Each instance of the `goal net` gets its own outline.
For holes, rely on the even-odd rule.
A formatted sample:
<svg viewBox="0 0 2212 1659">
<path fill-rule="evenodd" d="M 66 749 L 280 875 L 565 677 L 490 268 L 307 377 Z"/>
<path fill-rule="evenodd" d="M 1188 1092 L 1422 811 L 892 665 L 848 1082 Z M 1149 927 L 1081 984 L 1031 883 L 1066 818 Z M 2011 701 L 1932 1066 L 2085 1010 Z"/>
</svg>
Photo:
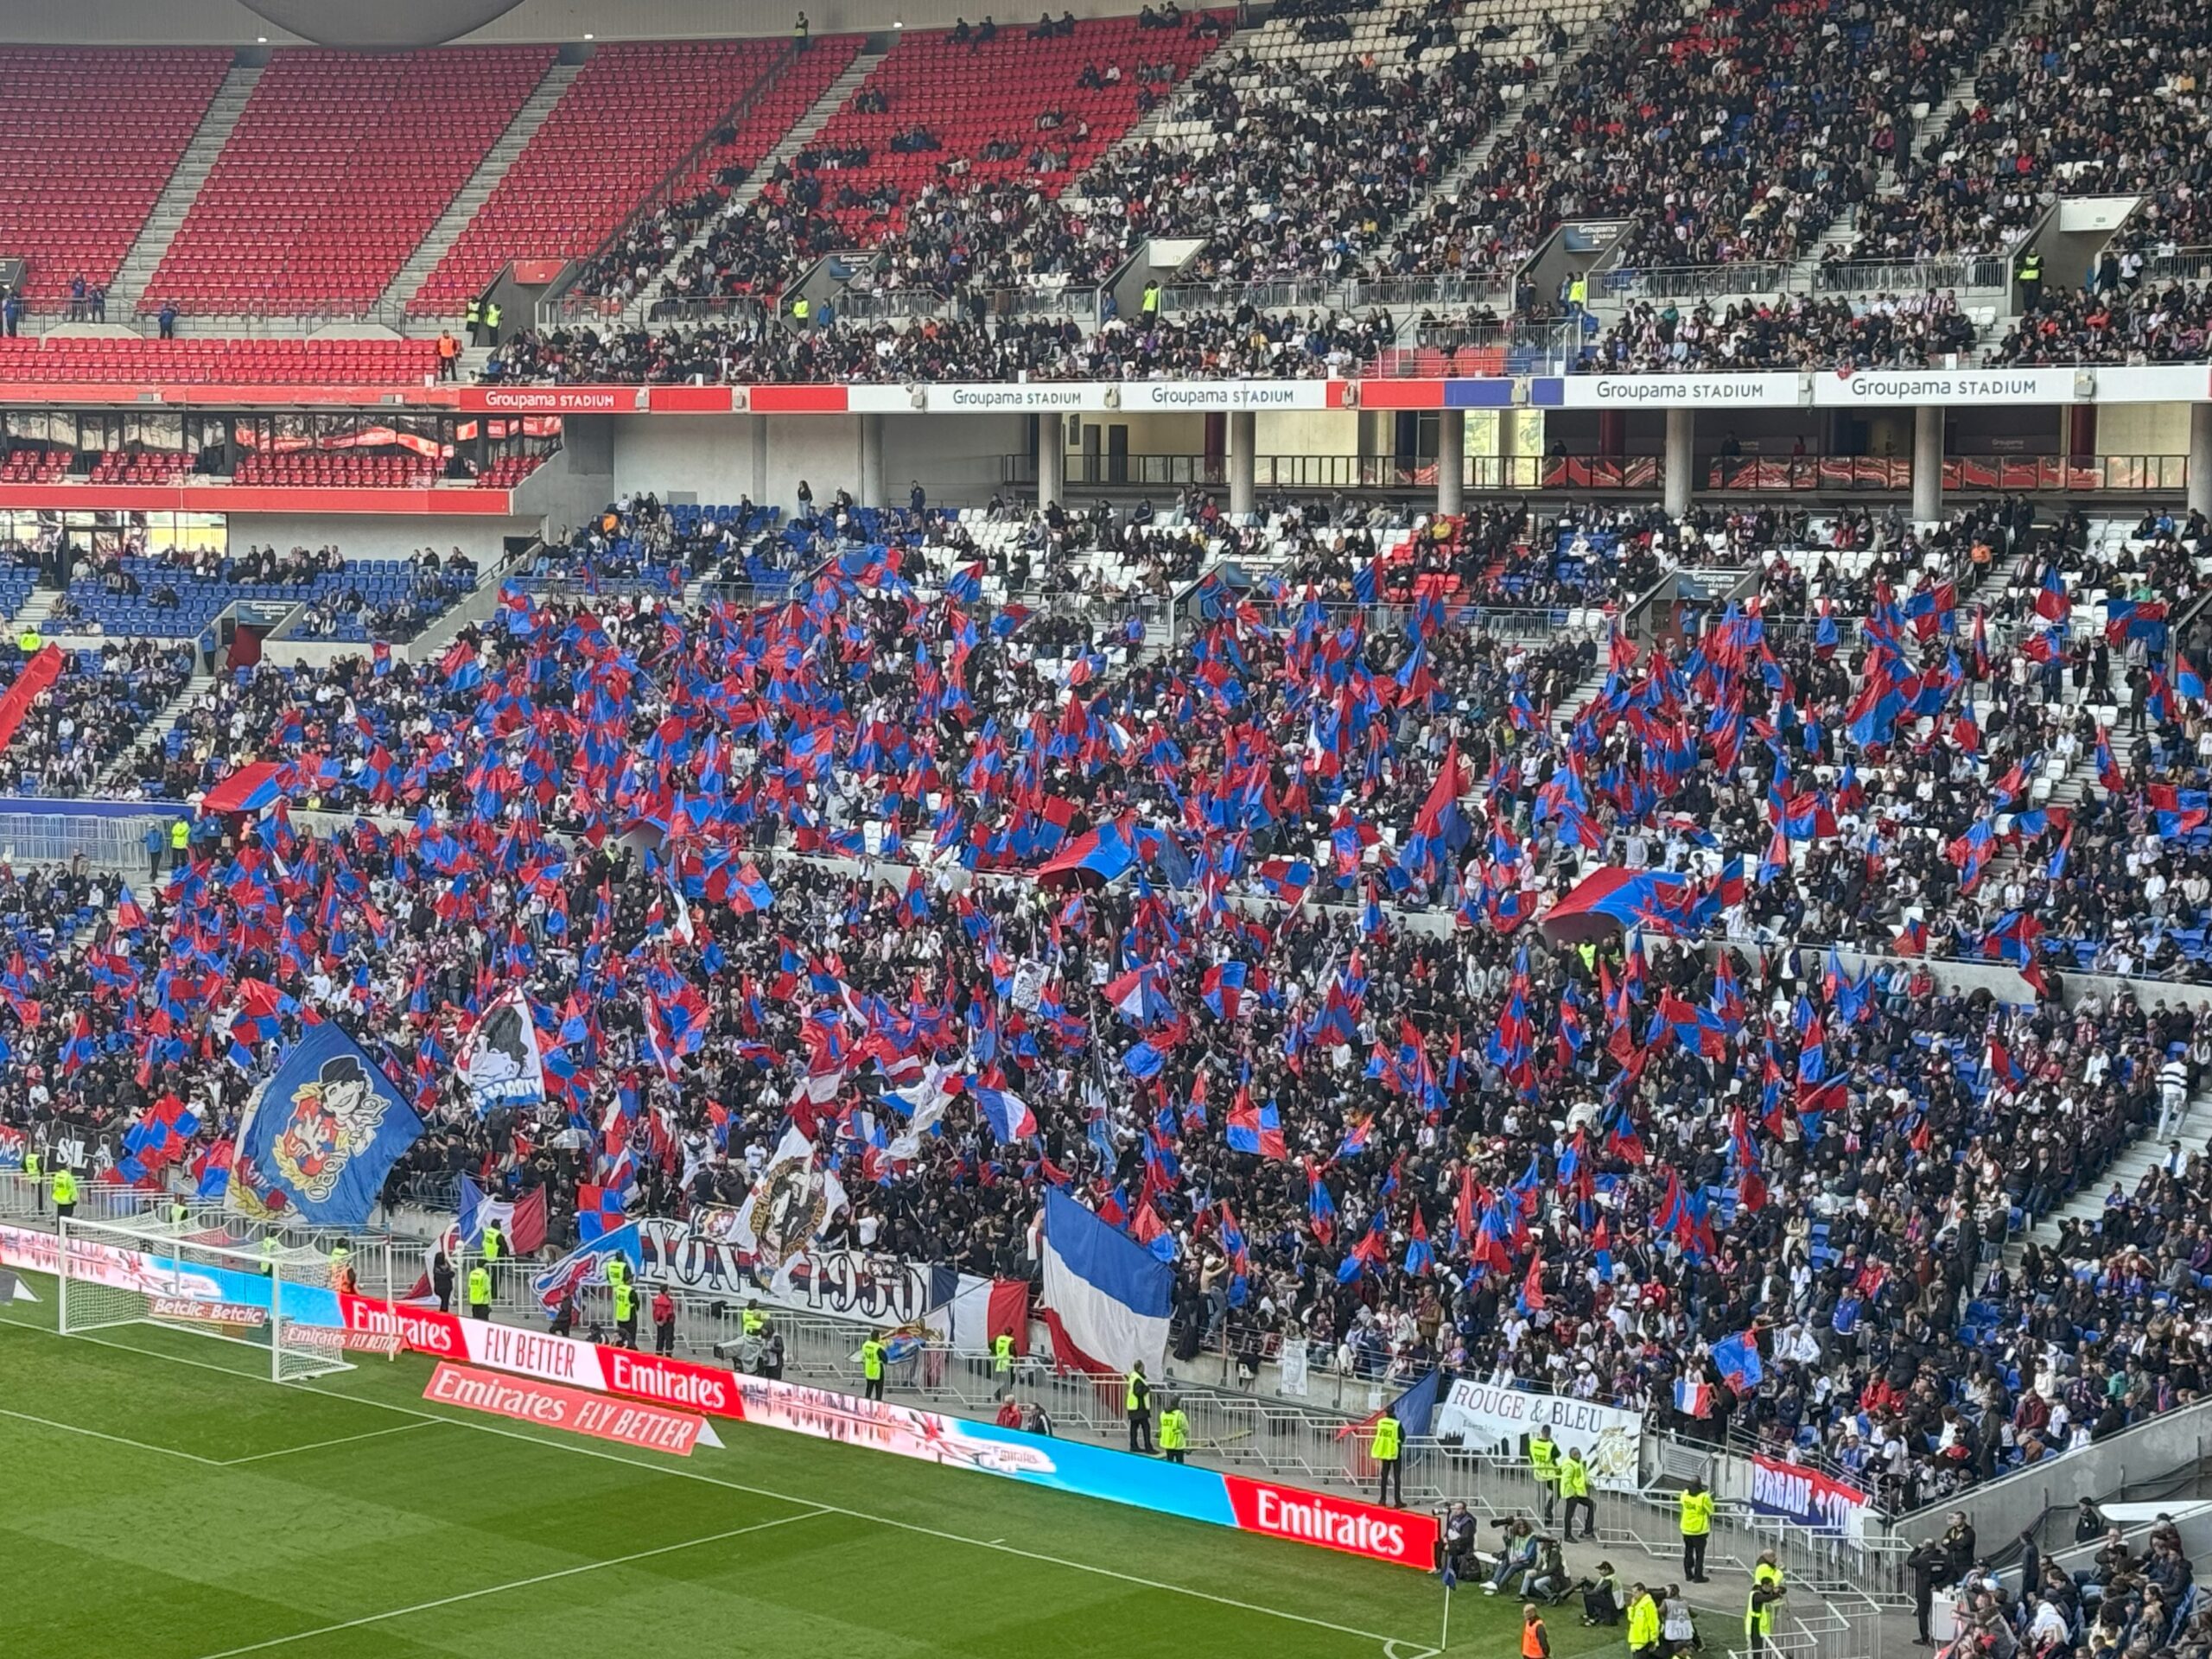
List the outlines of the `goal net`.
<svg viewBox="0 0 2212 1659">
<path fill-rule="evenodd" d="M 267 1374 L 275 1381 L 298 1381 L 349 1369 L 334 1317 L 332 1261 L 319 1250 L 278 1243 L 252 1248 L 156 1222 L 89 1222 L 69 1218 L 60 1222 L 63 1267 L 58 1290 L 59 1328 L 65 1336 L 131 1325 L 160 1325 L 265 1352 Z"/>
</svg>

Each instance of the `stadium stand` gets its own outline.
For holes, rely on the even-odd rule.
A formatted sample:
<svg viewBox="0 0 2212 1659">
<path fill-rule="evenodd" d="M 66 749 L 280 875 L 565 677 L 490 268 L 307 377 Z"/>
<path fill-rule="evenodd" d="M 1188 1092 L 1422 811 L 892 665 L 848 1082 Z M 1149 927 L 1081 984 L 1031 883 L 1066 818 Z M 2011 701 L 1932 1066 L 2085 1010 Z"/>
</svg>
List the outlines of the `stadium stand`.
<svg viewBox="0 0 2212 1659">
<path fill-rule="evenodd" d="M 704 225 L 725 210 L 731 197 L 860 56 L 863 37 L 842 36 L 815 41 L 808 52 L 783 62 L 749 93 L 739 119 L 712 132 L 709 145 L 686 175 L 670 187 L 664 204 L 630 222 L 614 245 L 605 250 L 577 279 L 580 292 L 623 302 L 637 296 Z"/>
<path fill-rule="evenodd" d="M 0 377 L 20 382 L 79 385 L 420 385 L 436 376 L 436 343 L 429 339 L 192 339 L 168 340 L 126 336 L 56 334 L 41 338 L 0 339 Z"/>
<path fill-rule="evenodd" d="M 284 49 L 275 54 L 138 304 L 147 313 L 169 301 L 187 313 L 287 315 L 370 307 L 517 113 L 554 60 L 552 48 L 467 48 L 382 55 Z"/>
<path fill-rule="evenodd" d="M 47 483 L 67 477 L 73 459 L 70 452 L 60 448 L 41 446 L 28 446 L 11 449 L 0 465 L 0 482 L 18 483 Z"/>
<path fill-rule="evenodd" d="M 474 570 L 465 563 L 427 575 L 411 560 L 346 560 L 332 547 L 313 555 L 301 548 L 280 556 L 274 549 L 247 548 L 237 556 L 111 554 L 79 569 L 45 625 L 48 632 L 159 639 L 193 638 L 231 606 L 249 600 L 306 603 L 329 620 L 314 636 L 366 643 L 371 638 L 404 641 L 458 599 L 474 582 Z M 385 624 L 372 634 L 372 622 Z"/>
<path fill-rule="evenodd" d="M 88 482 L 162 485 L 179 482 L 194 473 L 196 457 L 182 450 L 141 449 L 99 453 L 87 475 Z"/>
<path fill-rule="evenodd" d="M 28 260 L 25 295 L 37 308 L 59 311 L 77 279 L 102 289 L 110 284 L 224 79 L 231 54 L 220 50 L 86 50 L 10 46 L 0 55 L 0 226 L 4 226 L 5 254 Z"/>
<path fill-rule="evenodd" d="M 233 481 L 241 485 L 289 486 L 424 488 L 435 482 L 439 473 L 437 462 L 407 450 L 365 452 L 349 450 L 338 452 L 283 451 L 271 454 L 251 454 L 241 458 L 233 473 Z"/>
<path fill-rule="evenodd" d="M 454 315 L 513 257 L 576 257 L 589 254 L 636 210 L 670 170 L 768 75 L 788 49 L 779 41 L 609 42 L 598 49 L 465 230 L 409 302 L 410 312 Z"/>
</svg>

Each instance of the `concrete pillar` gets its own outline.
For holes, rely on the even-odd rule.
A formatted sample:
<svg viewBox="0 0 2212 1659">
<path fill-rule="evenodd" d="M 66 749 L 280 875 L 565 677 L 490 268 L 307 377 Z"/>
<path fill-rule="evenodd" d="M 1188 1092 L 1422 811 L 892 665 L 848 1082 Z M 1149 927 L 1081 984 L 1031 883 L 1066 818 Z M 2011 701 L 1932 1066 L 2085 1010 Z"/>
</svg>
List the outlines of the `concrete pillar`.
<svg viewBox="0 0 2212 1659">
<path fill-rule="evenodd" d="M 769 499 L 769 424 L 767 416 L 754 416 L 750 417 L 751 499 L 756 505 L 766 505 Z"/>
<path fill-rule="evenodd" d="M 1465 410 L 1446 409 L 1439 412 L 1437 460 L 1437 513 L 1455 516 L 1463 511 L 1465 474 Z"/>
<path fill-rule="evenodd" d="M 1235 515 L 1249 515 L 1255 509 L 1255 415 L 1250 411 L 1232 411 L 1229 417 L 1230 512 Z"/>
<path fill-rule="evenodd" d="M 1663 502 L 1667 513 L 1678 517 L 1689 510 L 1694 486 L 1694 410 L 1686 407 L 1668 409 L 1666 415 L 1663 470 Z"/>
<path fill-rule="evenodd" d="M 1923 405 L 1916 410 L 1911 493 L 1913 518 L 1919 524 L 1938 519 L 1942 512 L 1942 464 L 1943 457 L 1944 410 L 1942 406 Z"/>
<path fill-rule="evenodd" d="M 865 413 L 860 416 L 860 505 L 879 509 L 887 505 L 885 489 L 883 446 L 883 415 Z"/>
<path fill-rule="evenodd" d="M 2199 403 L 2190 405 L 2190 429 L 2186 483 L 2186 502 L 2190 510 L 2212 515 L 2212 404 Z"/>
<path fill-rule="evenodd" d="M 1055 412 L 1038 415 L 1036 424 L 1036 474 L 1038 486 L 1038 503 L 1040 509 L 1062 503 L 1065 495 L 1064 479 L 1065 445 L 1061 416 Z"/>
</svg>

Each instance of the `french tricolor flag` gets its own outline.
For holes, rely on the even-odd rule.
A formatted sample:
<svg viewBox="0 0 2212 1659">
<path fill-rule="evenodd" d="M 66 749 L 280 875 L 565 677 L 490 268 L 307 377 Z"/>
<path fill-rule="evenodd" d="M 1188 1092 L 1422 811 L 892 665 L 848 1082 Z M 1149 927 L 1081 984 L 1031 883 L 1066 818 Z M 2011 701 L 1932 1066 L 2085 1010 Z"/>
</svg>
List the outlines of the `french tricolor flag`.
<svg viewBox="0 0 2212 1659">
<path fill-rule="evenodd" d="M 995 1138 L 1002 1142 L 1033 1137 L 1038 1130 L 1033 1110 L 1018 1096 L 1007 1091 L 976 1086 L 969 1090 Z"/>
<path fill-rule="evenodd" d="M 1094 1374 L 1122 1374 L 1141 1362 L 1156 1376 L 1166 1355 L 1174 1275 L 1172 1268 L 1057 1189 L 1047 1189 L 1040 1246 L 1043 1265 L 1041 1313 L 1053 1341 L 1055 1364 Z"/>
</svg>

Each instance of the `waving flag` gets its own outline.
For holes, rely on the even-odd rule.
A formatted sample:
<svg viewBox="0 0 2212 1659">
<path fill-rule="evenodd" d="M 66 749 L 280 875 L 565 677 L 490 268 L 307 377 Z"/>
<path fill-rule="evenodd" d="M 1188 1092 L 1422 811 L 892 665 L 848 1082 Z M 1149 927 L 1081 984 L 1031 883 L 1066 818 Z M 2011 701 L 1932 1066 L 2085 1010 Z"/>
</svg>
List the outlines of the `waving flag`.
<svg viewBox="0 0 2212 1659">
<path fill-rule="evenodd" d="M 1227 1117 L 1225 1136 L 1230 1149 L 1274 1160 L 1287 1160 L 1288 1156 L 1276 1106 L 1272 1100 L 1255 1107 L 1247 1090 L 1241 1088 Z"/>
<path fill-rule="evenodd" d="M 1014 1094 L 996 1089 L 979 1087 L 970 1090 L 985 1122 L 999 1141 L 1004 1142 L 1034 1137 L 1037 1133 L 1037 1122 L 1032 1109 Z"/>
<path fill-rule="evenodd" d="M 1173 1269 L 1056 1188 L 1046 1189 L 1040 1245 L 1044 1268 L 1040 1311 L 1052 1339 L 1056 1364 L 1090 1373 L 1122 1374 L 1141 1363 L 1156 1376 L 1165 1358 L 1174 1280 Z"/>
</svg>

